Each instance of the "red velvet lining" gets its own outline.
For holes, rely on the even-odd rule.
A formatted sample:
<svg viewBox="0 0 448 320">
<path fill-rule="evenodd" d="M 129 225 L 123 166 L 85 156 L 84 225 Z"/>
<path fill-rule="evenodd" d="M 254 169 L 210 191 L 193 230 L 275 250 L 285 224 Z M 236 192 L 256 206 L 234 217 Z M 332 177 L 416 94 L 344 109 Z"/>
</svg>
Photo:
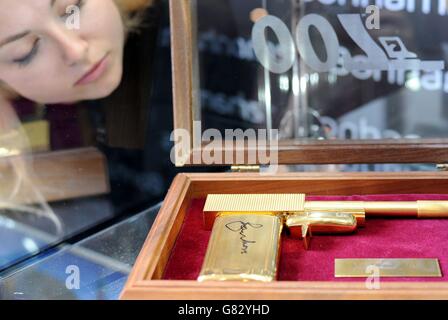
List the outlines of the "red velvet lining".
<svg viewBox="0 0 448 320">
<path fill-rule="evenodd" d="M 293 281 L 363 281 L 365 279 L 348 279 L 334 278 L 334 258 L 438 258 L 444 278 L 385 278 L 384 281 L 448 281 L 448 219 L 425 220 L 411 219 L 367 219 L 365 228 L 359 229 L 355 234 L 347 235 L 318 235 L 313 237 L 310 250 L 305 251 L 300 240 L 295 240 L 283 235 L 280 261 L 279 265 L 278 280 Z M 211 231 L 205 231 L 202 225 L 202 211 L 205 200 L 201 199 L 193 200 L 188 212 L 166 268 L 163 278 L 169 280 L 196 280 L 200 271 Z M 400 201 L 427 200 L 448 200 L 448 195 L 371 195 L 369 196 L 332 197 L 307 197 L 308 200 L 328 200 Z"/>
</svg>

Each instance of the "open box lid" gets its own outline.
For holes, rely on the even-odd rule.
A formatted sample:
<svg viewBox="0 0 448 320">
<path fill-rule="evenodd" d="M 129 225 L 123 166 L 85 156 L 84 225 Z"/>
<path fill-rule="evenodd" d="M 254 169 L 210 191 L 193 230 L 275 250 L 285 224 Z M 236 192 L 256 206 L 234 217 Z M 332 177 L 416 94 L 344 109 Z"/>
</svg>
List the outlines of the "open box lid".
<svg viewBox="0 0 448 320">
<path fill-rule="evenodd" d="M 262 164 L 275 158 L 276 164 L 381 163 L 448 163 L 448 107 L 444 106 L 448 98 L 448 74 L 445 70 L 448 53 L 448 33 L 439 32 L 448 28 L 448 10 L 444 1 L 425 2 L 403 1 L 376 1 L 376 6 L 366 7 L 370 1 L 228 0 L 170 0 L 174 109 L 174 159 L 177 166 L 192 165 L 237 165 Z M 236 137 L 247 139 L 246 143 L 241 143 Z"/>
</svg>

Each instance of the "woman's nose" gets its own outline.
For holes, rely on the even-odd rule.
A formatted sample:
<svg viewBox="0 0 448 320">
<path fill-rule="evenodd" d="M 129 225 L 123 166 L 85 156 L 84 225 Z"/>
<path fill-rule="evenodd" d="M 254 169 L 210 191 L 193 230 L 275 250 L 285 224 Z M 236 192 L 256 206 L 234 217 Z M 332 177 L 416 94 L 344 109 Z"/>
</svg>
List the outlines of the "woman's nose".
<svg viewBox="0 0 448 320">
<path fill-rule="evenodd" d="M 87 40 L 83 39 L 77 30 L 70 30 L 63 26 L 54 31 L 53 35 L 62 51 L 63 57 L 66 61 L 68 65 L 75 65 L 79 63 L 86 62 L 88 59 L 88 50 L 89 46 Z"/>
<path fill-rule="evenodd" d="M 84 62 L 87 61 L 88 43 L 84 40 L 79 38 L 72 41 L 69 46 L 67 46 L 65 54 L 67 60 L 69 65 L 74 65 L 80 62 Z"/>
</svg>

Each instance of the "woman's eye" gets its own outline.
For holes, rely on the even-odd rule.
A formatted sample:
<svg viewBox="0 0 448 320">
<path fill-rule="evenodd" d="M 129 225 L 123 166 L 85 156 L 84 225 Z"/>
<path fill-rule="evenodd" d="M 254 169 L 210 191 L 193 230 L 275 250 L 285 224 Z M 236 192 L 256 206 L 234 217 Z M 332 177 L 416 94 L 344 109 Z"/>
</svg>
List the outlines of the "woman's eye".
<svg viewBox="0 0 448 320">
<path fill-rule="evenodd" d="M 29 53 L 22 57 L 17 59 L 15 59 L 12 61 L 20 66 L 25 66 L 29 64 L 33 59 L 36 55 L 38 51 L 39 45 L 39 39 L 36 39 L 33 45 L 33 47 Z"/>
</svg>

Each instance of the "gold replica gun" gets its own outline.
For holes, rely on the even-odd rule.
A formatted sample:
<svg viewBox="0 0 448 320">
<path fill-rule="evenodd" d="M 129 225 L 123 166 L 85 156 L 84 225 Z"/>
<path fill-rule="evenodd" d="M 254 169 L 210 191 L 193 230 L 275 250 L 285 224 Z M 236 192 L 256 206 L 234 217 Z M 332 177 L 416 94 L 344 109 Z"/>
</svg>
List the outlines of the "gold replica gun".
<svg viewBox="0 0 448 320">
<path fill-rule="evenodd" d="M 350 233 L 365 225 L 366 217 L 442 218 L 448 218 L 448 201 L 371 201 L 305 201 L 305 194 L 216 194 L 208 195 L 204 208 L 204 226 L 212 232 L 203 266 L 198 281 L 205 281 L 215 280 L 224 281 L 262 281 L 267 282 L 275 280 L 279 256 L 281 232 L 284 225 L 288 228 L 292 237 L 303 239 L 305 249 L 309 248 L 312 235 L 326 233 Z"/>
</svg>

